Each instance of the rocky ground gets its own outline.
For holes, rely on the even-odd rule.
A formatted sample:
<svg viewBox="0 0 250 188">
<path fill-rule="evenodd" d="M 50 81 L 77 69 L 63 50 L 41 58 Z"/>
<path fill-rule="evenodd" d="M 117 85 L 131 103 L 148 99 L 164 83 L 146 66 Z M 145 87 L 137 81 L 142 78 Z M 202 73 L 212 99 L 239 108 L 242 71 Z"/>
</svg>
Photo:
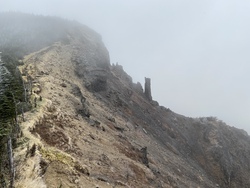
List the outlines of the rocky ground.
<svg viewBox="0 0 250 188">
<path fill-rule="evenodd" d="M 144 91 L 140 83 L 133 83 L 131 77 L 125 73 L 120 65 L 110 65 L 108 52 L 102 43 L 99 36 L 88 31 L 68 36 L 67 40 L 62 41 L 27 56 L 23 59 L 24 65 L 19 67 L 26 84 L 30 84 L 32 90 L 31 101 L 33 109 L 25 114 L 25 121 L 20 118 L 23 135 L 18 141 L 19 146 L 15 151 L 15 159 L 17 166 L 15 187 L 26 188 L 59 188 L 75 187 L 79 188 L 132 187 L 136 188 L 155 187 L 163 188 L 174 187 L 250 187 L 249 173 L 250 169 L 250 138 L 246 132 L 229 126 L 213 117 L 207 118 L 190 118 L 177 114 L 153 101 Z"/>
</svg>

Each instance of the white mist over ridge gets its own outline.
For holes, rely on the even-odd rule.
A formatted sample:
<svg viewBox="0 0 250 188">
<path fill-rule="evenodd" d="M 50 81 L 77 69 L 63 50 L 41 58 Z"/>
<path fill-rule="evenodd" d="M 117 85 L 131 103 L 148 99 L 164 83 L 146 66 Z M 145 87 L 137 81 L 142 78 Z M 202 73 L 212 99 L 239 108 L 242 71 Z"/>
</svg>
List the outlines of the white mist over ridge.
<svg viewBox="0 0 250 188">
<path fill-rule="evenodd" d="M 125 71 L 132 76 L 135 82 L 139 81 L 144 85 L 144 77 L 150 77 L 152 81 L 152 97 L 161 104 L 179 113 L 189 116 L 215 116 L 233 126 L 245 129 L 249 132 L 250 119 L 248 113 L 250 109 L 249 89 L 247 88 L 249 77 L 249 45 L 250 39 L 249 35 L 250 27 L 248 26 L 250 2 L 244 2 L 207 0 L 199 2 L 195 1 L 141 1 L 119 1 L 109 0 L 107 1 L 52 1 L 27 1 L 25 5 L 12 1 L 4 2 L 0 9 L 0 11 L 19 11 L 47 15 L 55 15 L 70 19 L 74 19 L 89 26 L 101 34 L 104 42 L 110 52 L 111 62 L 123 65 Z"/>
</svg>

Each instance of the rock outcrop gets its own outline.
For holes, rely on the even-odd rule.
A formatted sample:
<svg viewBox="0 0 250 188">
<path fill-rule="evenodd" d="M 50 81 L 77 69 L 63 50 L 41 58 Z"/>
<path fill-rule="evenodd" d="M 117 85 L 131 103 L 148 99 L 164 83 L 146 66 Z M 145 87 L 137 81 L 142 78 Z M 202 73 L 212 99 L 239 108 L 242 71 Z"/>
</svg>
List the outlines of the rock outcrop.
<svg viewBox="0 0 250 188">
<path fill-rule="evenodd" d="M 151 101 L 152 101 L 151 88 L 151 79 L 150 78 L 146 78 L 145 76 L 145 89 L 144 93 L 147 99 Z"/>
<path fill-rule="evenodd" d="M 189 118 L 178 114 L 164 107 L 153 104 L 150 85 L 150 79 L 146 79 L 144 93 L 140 83 L 134 84 L 131 78 L 120 65 L 110 65 L 108 52 L 101 40 L 100 36 L 84 26 L 78 25 L 73 28 L 68 28 L 68 34 L 56 42 L 24 57 L 23 65 L 19 67 L 25 83 L 28 77 L 33 79 L 33 89 L 39 88 L 39 92 L 32 93 L 31 99 L 37 98 L 36 105 L 31 111 L 25 113 L 25 122 L 20 117 L 19 121 L 23 131 L 23 137 L 19 138 L 15 151 L 16 175 L 15 186 L 28 188 L 63 187 L 100 187 L 104 188 L 121 187 L 134 187 L 138 188 L 151 187 L 167 188 L 176 187 L 205 187 L 210 188 L 219 187 L 223 188 L 234 187 L 250 187 L 250 138 L 246 132 L 229 126 L 215 118 Z"/>
</svg>

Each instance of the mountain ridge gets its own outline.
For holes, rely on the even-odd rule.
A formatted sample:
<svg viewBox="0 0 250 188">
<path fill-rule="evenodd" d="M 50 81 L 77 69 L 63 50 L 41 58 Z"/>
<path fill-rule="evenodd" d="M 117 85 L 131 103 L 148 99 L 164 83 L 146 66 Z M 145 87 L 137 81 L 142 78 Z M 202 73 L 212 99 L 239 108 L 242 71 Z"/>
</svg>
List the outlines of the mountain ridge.
<svg viewBox="0 0 250 188">
<path fill-rule="evenodd" d="M 19 140 L 21 146 L 15 149 L 18 176 L 16 180 L 16 187 L 140 187 L 249 187 L 250 158 L 250 138 L 246 132 L 229 126 L 213 117 L 191 118 L 177 114 L 153 101 L 149 84 L 145 84 L 148 89 L 142 87 L 140 83 L 133 83 L 132 79 L 123 69 L 121 65 L 110 64 L 108 51 L 102 42 L 100 36 L 88 29 L 80 27 L 76 29 L 69 28 L 70 32 L 61 39 L 44 46 L 38 50 L 22 52 L 25 56 L 19 69 L 23 77 L 24 83 L 32 82 L 31 97 L 32 110 L 25 113 L 25 121 L 18 119 L 24 134 Z M 35 151 L 31 150 L 34 145 Z M 146 78 L 146 83 L 150 82 Z"/>
</svg>

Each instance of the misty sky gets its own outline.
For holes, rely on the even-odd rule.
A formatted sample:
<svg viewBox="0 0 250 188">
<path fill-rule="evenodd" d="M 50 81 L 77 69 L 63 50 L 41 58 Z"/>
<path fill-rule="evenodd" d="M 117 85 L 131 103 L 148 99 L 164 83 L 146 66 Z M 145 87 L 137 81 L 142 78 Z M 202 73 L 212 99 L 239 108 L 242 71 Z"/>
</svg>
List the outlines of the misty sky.
<svg viewBox="0 0 250 188">
<path fill-rule="evenodd" d="M 250 78 L 250 1 L 246 0 L 141 0 L 24 0 L 0 0 L 0 11 L 17 11 L 37 14 L 59 16 L 69 19 L 74 19 L 92 28 L 100 34 L 110 53 L 111 63 L 118 63 L 122 65 L 127 73 L 133 77 L 134 82 L 140 81 L 144 85 L 144 77 L 150 77 L 152 81 L 152 95 L 160 104 L 178 113 L 192 117 L 215 116 L 232 126 L 242 128 L 250 133 L 250 90 L 248 82 Z"/>
</svg>

